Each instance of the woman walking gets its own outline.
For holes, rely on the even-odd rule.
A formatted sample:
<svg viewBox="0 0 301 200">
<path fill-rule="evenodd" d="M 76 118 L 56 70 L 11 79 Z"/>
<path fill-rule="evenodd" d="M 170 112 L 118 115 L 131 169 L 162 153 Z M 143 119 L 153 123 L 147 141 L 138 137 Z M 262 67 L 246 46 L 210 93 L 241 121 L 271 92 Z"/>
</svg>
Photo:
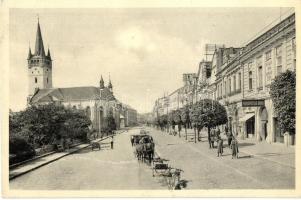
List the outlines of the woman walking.
<svg viewBox="0 0 301 200">
<path fill-rule="evenodd" d="M 232 160 L 233 158 L 233 157 L 237 159 L 238 157 L 238 152 L 239 154 L 238 147 L 238 142 L 234 136 L 232 136 L 231 146 L 232 152 Z"/>
</svg>

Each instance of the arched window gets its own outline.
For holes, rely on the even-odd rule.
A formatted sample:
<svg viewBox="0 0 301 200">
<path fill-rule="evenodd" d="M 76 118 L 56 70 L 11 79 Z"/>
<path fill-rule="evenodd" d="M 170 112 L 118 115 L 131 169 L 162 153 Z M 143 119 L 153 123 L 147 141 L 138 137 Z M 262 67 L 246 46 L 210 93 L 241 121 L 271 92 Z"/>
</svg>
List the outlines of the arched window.
<svg viewBox="0 0 301 200">
<path fill-rule="evenodd" d="M 35 83 L 37 83 L 37 77 L 35 77 Z"/>
</svg>

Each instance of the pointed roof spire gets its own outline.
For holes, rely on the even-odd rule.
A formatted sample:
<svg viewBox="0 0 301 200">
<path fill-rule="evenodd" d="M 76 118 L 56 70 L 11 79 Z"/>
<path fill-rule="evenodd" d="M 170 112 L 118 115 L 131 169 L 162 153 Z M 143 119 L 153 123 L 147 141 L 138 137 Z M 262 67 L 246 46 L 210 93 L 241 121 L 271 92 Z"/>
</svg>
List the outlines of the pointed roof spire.
<svg viewBox="0 0 301 200">
<path fill-rule="evenodd" d="M 113 88 L 110 77 L 110 73 L 109 76 L 109 81 L 108 88 L 111 89 Z"/>
<path fill-rule="evenodd" d="M 101 74 L 100 84 L 100 88 L 103 89 L 104 87 L 104 81 L 102 76 Z"/>
<path fill-rule="evenodd" d="M 48 46 L 47 58 L 48 56 L 51 61 L 51 56 L 50 51 Z"/>
<path fill-rule="evenodd" d="M 38 55 L 45 56 L 45 52 L 43 43 L 41 31 L 40 29 L 39 18 L 38 19 L 37 33 L 36 36 L 35 51 L 35 55 Z"/>
<path fill-rule="evenodd" d="M 29 46 L 29 51 L 27 60 L 28 60 L 32 57 L 31 48 Z"/>
</svg>

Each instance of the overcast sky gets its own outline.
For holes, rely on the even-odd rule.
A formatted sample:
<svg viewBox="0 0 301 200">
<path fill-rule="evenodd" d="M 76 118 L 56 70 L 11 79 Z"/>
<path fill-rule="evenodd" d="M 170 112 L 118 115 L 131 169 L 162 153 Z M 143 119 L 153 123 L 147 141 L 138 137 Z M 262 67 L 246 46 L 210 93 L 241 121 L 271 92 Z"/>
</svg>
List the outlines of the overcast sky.
<svg viewBox="0 0 301 200">
<path fill-rule="evenodd" d="M 125 8 L 121 9 L 113 8 L 100 8 L 98 9 L 10 9 L 10 107 L 14 112 L 25 108 L 28 91 L 27 66 L 27 60 L 29 42 L 33 52 L 37 26 L 37 14 L 39 14 L 41 28 L 45 49 L 49 46 L 53 62 L 53 87 L 98 86 L 100 77 L 102 74 L 106 85 L 110 74 L 115 95 L 119 100 L 132 106 L 140 112 L 151 112 L 155 99 L 162 96 L 164 91 L 169 93 L 182 86 L 182 73 L 198 72 L 198 64 L 203 58 L 203 48 L 206 43 L 224 44 L 228 46 L 240 47 L 265 27 L 278 18 L 279 22 L 280 8 L 155 8 L 151 9 L 133 8 Z M 285 13 L 288 8 L 283 8 L 280 12 Z"/>
</svg>

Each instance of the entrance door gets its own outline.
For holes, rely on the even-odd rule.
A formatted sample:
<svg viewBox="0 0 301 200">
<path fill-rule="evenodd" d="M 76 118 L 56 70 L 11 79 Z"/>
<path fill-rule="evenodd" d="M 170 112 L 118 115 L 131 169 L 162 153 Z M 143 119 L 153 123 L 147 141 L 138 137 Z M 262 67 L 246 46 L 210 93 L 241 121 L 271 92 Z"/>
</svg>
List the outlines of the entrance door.
<svg viewBox="0 0 301 200">
<path fill-rule="evenodd" d="M 261 116 L 260 114 L 261 121 L 261 125 L 262 123 L 261 128 L 262 128 L 261 131 L 261 136 L 263 140 L 267 140 L 266 139 L 268 135 L 267 125 L 268 121 L 268 115 L 267 111 L 265 107 L 264 106 L 261 110 Z"/>
<path fill-rule="evenodd" d="M 247 131 L 247 137 L 252 137 L 254 136 L 255 128 L 255 116 L 252 117 L 246 121 Z"/>
</svg>

